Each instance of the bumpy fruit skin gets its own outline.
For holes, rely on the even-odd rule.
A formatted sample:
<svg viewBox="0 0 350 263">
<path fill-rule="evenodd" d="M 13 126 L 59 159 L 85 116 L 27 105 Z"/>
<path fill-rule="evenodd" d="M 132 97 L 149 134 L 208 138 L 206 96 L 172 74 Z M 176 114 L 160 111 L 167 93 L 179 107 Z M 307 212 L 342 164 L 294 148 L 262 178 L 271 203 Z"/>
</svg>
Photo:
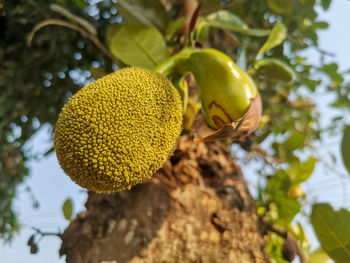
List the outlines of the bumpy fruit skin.
<svg viewBox="0 0 350 263">
<path fill-rule="evenodd" d="M 188 60 L 189 66 L 196 80 L 199 89 L 202 109 L 207 123 L 212 129 L 219 129 L 226 123 L 230 123 L 242 117 L 246 113 L 250 106 L 250 99 L 255 98 L 258 92 L 254 82 L 248 74 L 237 66 L 226 54 L 214 49 L 205 49 L 192 54 Z"/>
<path fill-rule="evenodd" d="M 66 174 L 70 176 L 73 181 L 86 189 L 101 193 L 108 193 L 126 189 L 151 177 L 164 163 L 172 152 L 181 131 L 182 121 L 182 102 L 179 94 L 169 80 L 155 72 L 135 67 L 122 69 L 103 77 L 84 87 L 71 98 L 63 108 L 56 125 L 54 144 L 59 163 Z"/>
</svg>

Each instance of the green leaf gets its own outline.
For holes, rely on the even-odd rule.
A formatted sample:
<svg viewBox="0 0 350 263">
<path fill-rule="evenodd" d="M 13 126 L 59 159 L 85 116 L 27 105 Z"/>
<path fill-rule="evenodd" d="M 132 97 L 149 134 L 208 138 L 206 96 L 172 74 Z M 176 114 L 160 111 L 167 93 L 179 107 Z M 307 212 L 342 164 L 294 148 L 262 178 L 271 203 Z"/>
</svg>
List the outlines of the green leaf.
<svg viewBox="0 0 350 263">
<path fill-rule="evenodd" d="M 321 21 L 313 23 L 310 27 L 315 30 L 322 29 L 328 29 L 329 27 L 329 23 L 328 23 L 324 21 Z"/>
<path fill-rule="evenodd" d="M 167 12 L 164 7 L 159 0 L 118 0 L 117 4 L 117 9 L 120 14 L 123 18 L 128 24 L 141 24 L 149 26 L 153 26 L 157 28 L 161 31 L 164 32 L 166 28 L 169 21 L 169 17 Z"/>
<path fill-rule="evenodd" d="M 344 165 L 350 175 L 350 126 L 345 126 L 343 132 L 343 136 L 341 144 L 341 152 Z"/>
<path fill-rule="evenodd" d="M 326 254 L 322 248 L 323 247 L 319 247 L 318 249 L 311 253 L 308 259 L 308 263 L 327 263 L 330 259 L 328 255 Z"/>
<path fill-rule="evenodd" d="M 335 63 L 331 63 L 329 64 L 325 64 L 320 68 L 319 69 L 328 75 L 332 82 L 337 83 L 335 84 L 339 84 L 343 82 L 344 82 L 344 77 L 338 71 L 338 65 Z"/>
<path fill-rule="evenodd" d="M 106 43 L 109 48 L 111 45 L 112 40 L 114 36 L 122 26 L 123 25 L 118 23 L 116 24 L 110 24 L 108 27 L 106 34 Z"/>
<path fill-rule="evenodd" d="M 330 6 L 331 2 L 331 0 L 321 0 L 321 4 L 324 10 L 328 10 Z"/>
<path fill-rule="evenodd" d="M 292 6 L 292 0 L 268 0 L 268 7 L 273 11 L 277 13 L 278 13 L 282 14 L 287 12 L 287 11 L 291 10 Z"/>
<path fill-rule="evenodd" d="M 288 65 L 282 61 L 277 59 L 271 58 L 264 58 L 255 62 L 254 65 L 255 69 L 257 70 L 259 74 L 264 76 L 269 80 L 280 81 L 288 83 L 292 82 L 296 79 L 295 74 L 292 68 Z"/>
<path fill-rule="evenodd" d="M 317 237 L 320 242 L 323 249 L 336 263 L 346 263 L 350 262 L 350 212 L 343 208 L 338 211 L 334 211 L 332 207 L 328 204 L 314 204 L 312 210 L 311 219 L 311 223 L 315 231 Z"/>
<path fill-rule="evenodd" d="M 293 161 L 290 165 L 289 169 L 287 171 L 292 181 L 292 186 L 297 185 L 307 180 L 311 175 L 314 169 L 317 159 L 312 156 L 304 163 L 300 163 L 299 161 Z"/>
<path fill-rule="evenodd" d="M 257 29 L 253 29 L 249 28 L 247 24 L 246 24 L 237 16 L 233 13 L 229 11 L 225 10 L 221 10 L 216 12 L 215 12 L 208 15 L 204 17 L 204 21 L 206 22 L 208 26 L 221 29 L 228 30 L 247 35 L 260 37 L 262 36 L 266 36 L 268 35 L 270 31 L 269 30 Z"/>
<path fill-rule="evenodd" d="M 165 42 L 162 36 L 155 28 L 142 25 L 123 25 L 117 32 L 112 39 L 111 44 L 109 47 L 112 53 L 124 63 L 128 65 L 142 67 L 152 69 L 158 64 L 168 58 L 170 55 Z"/>
<path fill-rule="evenodd" d="M 342 208 L 338 211 L 334 211 L 332 207 L 328 204 L 314 204 L 313 207 L 311 217 L 311 222 L 322 247 L 327 254 L 337 263 L 346 263 L 350 262 L 350 212 Z"/>
<path fill-rule="evenodd" d="M 69 197 L 64 203 L 62 208 L 63 214 L 66 220 L 70 220 L 72 216 L 73 210 L 73 206 L 72 201 Z"/>
<path fill-rule="evenodd" d="M 293 131 L 291 135 L 283 144 L 284 148 L 285 148 L 290 151 L 293 151 L 301 147 L 304 143 L 306 136 L 305 134 L 297 131 Z"/>
<path fill-rule="evenodd" d="M 284 224 L 287 220 L 287 222 L 291 222 L 297 213 L 300 211 L 301 205 L 296 199 L 290 197 L 286 197 L 281 195 L 278 195 L 275 199 L 278 209 L 278 211 L 279 219 L 277 223 L 281 223 Z"/>
<path fill-rule="evenodd" d="M 285 39 L 287 35 L 287 30 L 286 26 L 282 23 L 276 23 L 274 27 L 273 27 L 269 36 L 267 40 L 261 48 L 257 54 L 258 55 L 262 54 L 271 49 L 281 44 Z"/>
<path fill-rule="evenodd" d="M 275 174 L 268 182 L 267 188 L 267 192 L 272 195 L 272 198 L 275 198 L 277 194 L 277 193 L 281 192 L 286 195 L 292 184 L 291 183 L 291 179 L 287 172 L 285 170 L 279 169 L 281 170 L 277 170 Z"/>
</svg>

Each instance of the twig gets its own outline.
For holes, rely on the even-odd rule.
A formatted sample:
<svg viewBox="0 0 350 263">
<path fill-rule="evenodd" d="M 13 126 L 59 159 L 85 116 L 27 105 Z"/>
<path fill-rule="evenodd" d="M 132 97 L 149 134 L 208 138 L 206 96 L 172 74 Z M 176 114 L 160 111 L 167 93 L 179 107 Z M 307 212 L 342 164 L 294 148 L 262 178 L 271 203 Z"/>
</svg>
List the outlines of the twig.
<svg viewBox="0 0 350 263">
<path fill-rule="evenodd" d="M 274 168 L 275 168 L 275 166 L 282 163 L 282 162 L 278 157 L 271 155 L 269 155 L 266 151 L 262 149 L 260 145 L 256 143 L 255 142 L 252 146 L 252 150 L 253 150 L 259 153 L 263 158 L 265 162 Z M 275 163 L 271 162 L 270 158 L 272 158 Z"/>
<path fill-rule="evenodd" d="M 30 46 L 34 36 L 37 31 L 46 26 L 52 25 L 56 25 L 66 27 L 76 31 L 80 33 L 82 36 L 87 38 L 91 40 L 96 46 L 98 48 L 117 65 L 119 64 L 119 60 L 106 48 L 96 36 L 90 33 L 81 27 L 71 23 L 62 20 L 54 19 L 47 19 L 37 24 L 32 30 L 28 36 L 27 41 L 27 45 Z"/>
<path fill-rule="evenodd" d="M 95 36 L 97 36 L 97 31 L 93 25 L 86 20 L 82 18 L 75 15 L 68 10 L 61 6 L 57 4 L 51 4 L 50 7 L 51 10 L 60 14 L 68 18 L 73 20 L 79 24 L 83 27 L 90 33 Z"/>
<path fill-rule="evenodd" d="M 61 237 L 62 235 L 61 233 L 49 232 L 43 232 L 39 229 L 35 227 L 32 227 L 32 229 L 36 231 L 36 232 L 42 236 L 54 236 Z"/>
<path fill-rule="evenodd" d="M 249 137 L 245 137 L 244 140 L 240 140 L 237 142 L 245 151 L 249 152 L 254 151 L 258 153 L 263 158 L 265 162 L 269 165 L 275 170 L 277 165 L 282 163 L 282 162 L 278 157 L 273 155 L 269 155 L 265 150 L 263 150 L 259 144 L 252 141 L 251 137 L 247 136 Z"/>
</svg>

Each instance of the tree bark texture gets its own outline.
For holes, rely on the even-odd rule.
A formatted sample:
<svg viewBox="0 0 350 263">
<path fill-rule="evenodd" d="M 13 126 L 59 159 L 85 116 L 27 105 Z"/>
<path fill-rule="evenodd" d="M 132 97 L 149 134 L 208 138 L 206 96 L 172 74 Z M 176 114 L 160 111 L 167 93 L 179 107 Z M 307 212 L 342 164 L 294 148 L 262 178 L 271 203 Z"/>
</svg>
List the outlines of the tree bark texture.
<svg viewBox="0 0 350 263">
<path fill-rule="evenodd" d="M 150 182 L 139 185 L 130 190 L 108 195 L 101 195 L 90 192 L 86 205 L 86 212 L 81 213 L 73 220 L 63 234 L 60 254 L 65 255 L 68 263 L 103 263 L 174 262 L 235 262 L 239 263 L 252 262 L 269 262 L 268 258 L 264 251 L 265 243 L 261 225 L 256 214 L 255 205 L 239 168 L 232 158 L 227 145 L 219 142 L 196 144 L 186 136 L 182 136 L 172 157 L 154 176 Z"/>
</svg>

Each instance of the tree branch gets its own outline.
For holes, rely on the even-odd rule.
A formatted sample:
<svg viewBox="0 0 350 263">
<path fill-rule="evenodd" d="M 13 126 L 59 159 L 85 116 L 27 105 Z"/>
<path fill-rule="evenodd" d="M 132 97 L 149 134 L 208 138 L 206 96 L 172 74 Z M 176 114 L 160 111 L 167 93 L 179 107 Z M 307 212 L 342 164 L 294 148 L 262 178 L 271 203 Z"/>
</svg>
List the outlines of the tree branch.
<svg viewBox="0 0 350 263">
<path fill-rule="evenodd" d="M 35 227 L 32 227 L 32 229 L 36 231 L 36 232 L 42 236 L 54 236 L 61 237 L 62 234 L 61 233 L 49 232 L 43 232 L 39 229 Z"/>
<path fill-rule="evenodd" d="M 81 25 L 83 27 L 90 33 L 95 36 L 97 36 L 97 31 L 93 25 L 86 20 L 80 17 L 75 15 L 68 10 L 61 6 L 57 4 L 51 4 L 50 7 L 51 10 L 60 14 L 68 18 L 69 19 L 73 20 L 77 23 Z"/>
<path fill-rule="evenodd" d="M 90 33 L 81 27 L 71 23 L 62 20 L 56 19 L 47 19 L 37 24 L 32 30 L 28 36 L 27 41 L 27 45 L 30 46 L 34 36 L 37 31 L 46 26 L 52 25 L 56 25 L 66 27 L 78 32 L 84 37 L 90 39 L 96 46 L 98 48 L 109 58 L 116 64 L 120 64 L 119 60 L 108 50 L 98 38 L 98 37 Z"/>
</svg>

